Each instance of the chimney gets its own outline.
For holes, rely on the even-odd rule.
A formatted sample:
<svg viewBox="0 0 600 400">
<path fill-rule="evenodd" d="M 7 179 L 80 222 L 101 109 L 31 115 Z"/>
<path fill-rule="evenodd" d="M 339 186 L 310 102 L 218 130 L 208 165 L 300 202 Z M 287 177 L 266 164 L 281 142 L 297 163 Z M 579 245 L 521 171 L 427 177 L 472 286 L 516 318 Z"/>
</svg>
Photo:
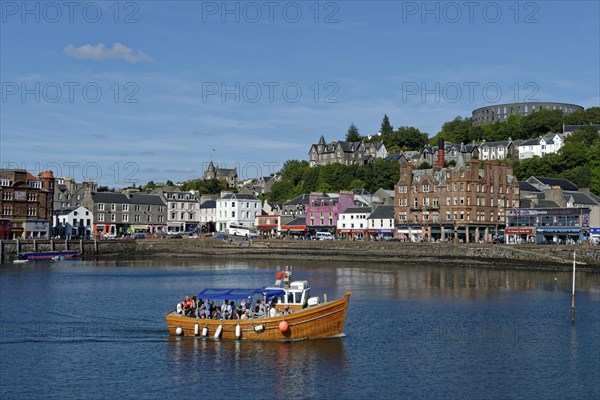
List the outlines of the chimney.
<svg viewBox="0 0 600 400">
<path fill-rule="evenodd" d="M 439 138 L 438 143 L 438 157 L 437 162 L 440 166 L 442 168 L 444 167 L 445 161 L 445 153 L 444 155 L 445 147 L 444 140 L 443 138 Z"/>
</svg>

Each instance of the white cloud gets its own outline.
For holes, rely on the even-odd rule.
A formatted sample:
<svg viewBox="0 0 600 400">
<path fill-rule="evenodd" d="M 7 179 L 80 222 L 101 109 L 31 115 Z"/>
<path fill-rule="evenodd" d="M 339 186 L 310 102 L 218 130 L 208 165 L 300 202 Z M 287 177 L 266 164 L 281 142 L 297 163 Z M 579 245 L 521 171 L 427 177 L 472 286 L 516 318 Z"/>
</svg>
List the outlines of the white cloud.
<svg viewBox="0 0 600 400">
<path fill-rule="evenodd" d="M 86 44 L 79 47 L 76 47 L 72 45 L 67 46 L 64 50 L 66 54 L 72 57 L 93 60 L 122 59 L 134 64 L 138 62 L 145 62 L 154 61 L 151 57 L 139 50 L 135 52 L 130 48 L 120 43 L 113 44 L 112 48 L 107 48 L 102 42 L 96 45 Z"/>
</svg>

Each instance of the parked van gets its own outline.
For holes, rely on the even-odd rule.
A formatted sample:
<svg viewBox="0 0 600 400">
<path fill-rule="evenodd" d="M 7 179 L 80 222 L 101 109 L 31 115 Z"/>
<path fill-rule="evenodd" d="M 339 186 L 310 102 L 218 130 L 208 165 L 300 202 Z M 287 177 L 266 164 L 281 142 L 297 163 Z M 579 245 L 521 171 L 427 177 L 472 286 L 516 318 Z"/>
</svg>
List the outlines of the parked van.
<svg viewBox="0 0 600 400">
<path fill-rule="evenodd" d="M 334 240 L 334 236 L 329 232 L 317 232 L 316 235 L 316 239 L 319 240 Z"/>
</svg>

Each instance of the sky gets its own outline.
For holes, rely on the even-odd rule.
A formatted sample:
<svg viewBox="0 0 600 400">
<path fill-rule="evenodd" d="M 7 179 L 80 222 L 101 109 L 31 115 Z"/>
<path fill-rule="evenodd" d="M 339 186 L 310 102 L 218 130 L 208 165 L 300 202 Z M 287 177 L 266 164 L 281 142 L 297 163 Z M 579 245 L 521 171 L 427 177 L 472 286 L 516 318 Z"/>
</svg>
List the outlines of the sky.
<svg viewBox="0 0 600 400">
<path fill-rule="evenodd" d="M 469 117 L 474 109 L 488 105 L 525 101 L 547 101 L 573 103 L 587 108 L 600 106 L 600 10 L 598 1 L 322 1 L 49 1 L 0 1 L 0 164 L 2 168 L 23 168 L 35 173 L 49 169 L 58 177 L 73 176 L 78 182 L 89 179 L 113 188 L 170 180 L 177 182 L 200 178 L 211 160 L 223 168 L 237 168 L 240 178 L 267 176 L 279 170 L 287 159 L 307 160 L 310 147 L 322 134 L 327 141 L 343 140 L 351 122 L 366 136 L 377 133 L 385 113 L 394 127 L 413 126 L 433 136 L 439 132 L 443 123 L 458 116 Z"/>
</svg>

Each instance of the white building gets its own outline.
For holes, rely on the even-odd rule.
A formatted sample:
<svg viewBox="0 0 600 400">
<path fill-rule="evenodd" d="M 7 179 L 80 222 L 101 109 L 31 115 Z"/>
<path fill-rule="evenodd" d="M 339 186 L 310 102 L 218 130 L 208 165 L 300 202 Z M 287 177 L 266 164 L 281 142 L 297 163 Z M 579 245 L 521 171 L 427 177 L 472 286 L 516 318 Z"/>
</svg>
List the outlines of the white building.
<svg viewBox="0 0 600 400">
<path fill-rule="evenodd" d="M 340 213 L 337 222 L 336 232 L 341 237 L 351 240 L 364 238 L 366 236 L 368 227 L 367 218 L 371 212 L 371 207 L 351 207 L 346 209 L 343 213 Z"/>
<path fill-rule="evenodd" d="M 368 231 L 369 235 L 381 240 L 386 237 L 389 238 L 393 237 L 395 228 L 394 217 L 394 205 L 380 205 L 367 217 L 368 227 Z"/>
<path fill-rule="evenodd" d="M 210 224 L 214 224 L 216 221 L 216 200 L 205 200 L 200 206 L 199 213 L 200 211 L 200 226 L 208 228 Z"/>
<path fill-rule="evenodd" d="M 196 229 L 200 221 L 200 204 L 198 196 L 194 193 L 190 192 L 182 192 L 177 189 L 176 190 L 163 192 L 164 200 L 167 205 L 167 222 L 168 230 L 172 232 L 190 232 Z"/>
<path fill-rule="evenodd" d="M 511 155 L 516 155 L 517 149 L 514 142 L 509 139 L 508 141 L 504 141 L 484 142 L 479 146 L 479 160 L 502 160 L 507 158 Z"/>
<path fill-rule="evenodd" d="M 229 226 L 234 225 L 249 227 L 254 227 L 256 216 L 260 214 L 262 209 L 260 200 L 252 194 L 226 193 L 221 196 L 217 201 L 216 208 L 216 219 L 217 223 L 216 230 L 219 232 L 228 232 Z"/>
<path fill-rule="evenodd" d="M 82 206 L 77 207 L 67 207 L 61 210 L 61 211 L 55 218 L 55 232 L 63 238 L 89 237 L 92 235 L 93 219 L 93 212 Z"/>
<path fill-rule="evenodd" d="M 564 144 L 564 135 L 559 133 L 549 133 L 538 139 L 531 139 L 519 144 L 518 148 L 519 152 L 519 159 L 531 158 L 535 156 L 541 157 L 551 153 L 557 153 Z"/>
</svg>

